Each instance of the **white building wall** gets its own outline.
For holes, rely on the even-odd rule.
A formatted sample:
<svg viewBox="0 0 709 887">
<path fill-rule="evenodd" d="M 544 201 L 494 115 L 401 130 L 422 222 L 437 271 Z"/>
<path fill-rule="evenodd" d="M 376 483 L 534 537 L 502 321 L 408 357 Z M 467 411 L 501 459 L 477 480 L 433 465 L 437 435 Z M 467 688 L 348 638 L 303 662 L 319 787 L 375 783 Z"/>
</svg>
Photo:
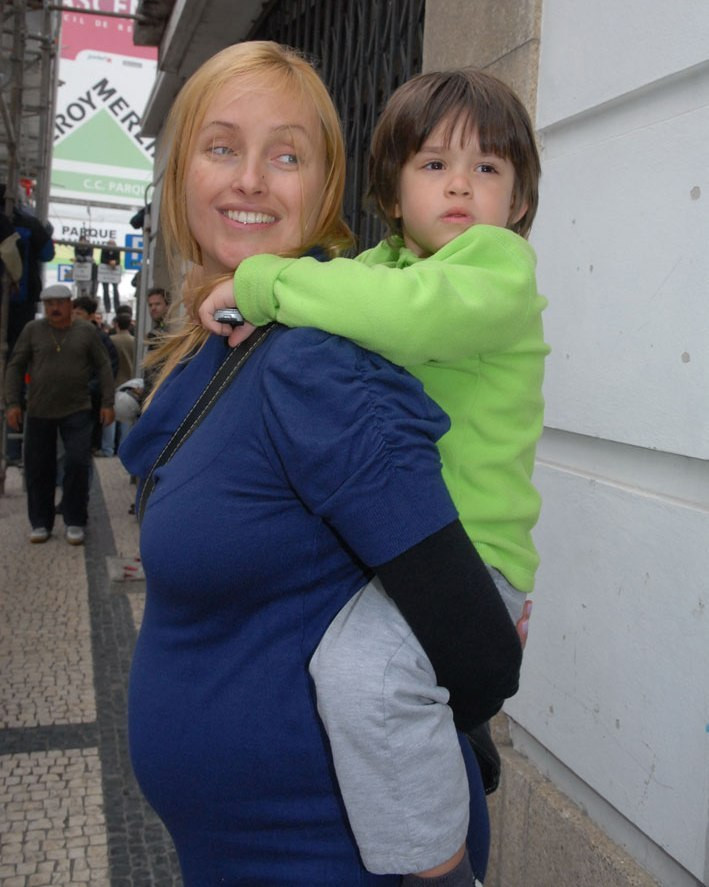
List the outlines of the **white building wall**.
<svg viewBox="0 0 709 887">
<path fill-rule="evenodd" d="M 532 239 L 539 256 L 539 284 L 551 302 L 545 320 L 551 349 L 546 378 L 547 424 L 535 477 L 545 501 L 536 537 L 542 558 L 521 694 L 505 708 L 520 726 L 515 741 L 551 775 L 565 771 L 579 801 L 612 826 L 608 829 L 667 884 L 709 883 L 709 90 L 709 5 L 703 0 L 682 0 L 670 8 L 659 0 L 543 0 L 537 121 L 543 152 L 542 200 Z"/>
</svg>

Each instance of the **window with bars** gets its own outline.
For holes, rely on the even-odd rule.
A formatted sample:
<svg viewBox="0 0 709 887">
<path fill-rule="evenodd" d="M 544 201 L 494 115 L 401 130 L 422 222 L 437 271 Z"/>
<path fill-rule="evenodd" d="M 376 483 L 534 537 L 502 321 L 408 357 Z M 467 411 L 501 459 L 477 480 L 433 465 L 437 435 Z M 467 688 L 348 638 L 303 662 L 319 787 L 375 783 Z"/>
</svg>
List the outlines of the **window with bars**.
<svg viewBox="0 0 709 887">
<path fill-rule="evenodd" d="M 383 228 L 377 217 L 368 211 L 364 198 L 367 186 L 367 162 L 369 146 L 375 123 L 387 99 L 399 85 L 421 70 L 425 0 L 275 0 L 266 6 L 248 38 L 272 40 L 291 46 L 306 54 L 315 64 L 328 88 L 341 117 L 347 150 L 347 180 L 345 194 L 345 215 L 357 237 L 359 250 L 370 247 L 382 238 Z"/>
</svg>

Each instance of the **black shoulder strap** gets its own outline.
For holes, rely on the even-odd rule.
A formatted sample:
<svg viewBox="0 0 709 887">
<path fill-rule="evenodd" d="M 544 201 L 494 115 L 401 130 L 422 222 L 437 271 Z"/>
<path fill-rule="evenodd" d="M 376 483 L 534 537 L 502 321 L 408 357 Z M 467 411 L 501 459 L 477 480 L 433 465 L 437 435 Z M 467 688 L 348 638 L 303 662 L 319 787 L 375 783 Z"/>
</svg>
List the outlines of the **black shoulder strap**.
<svg viewBox="0 0 709 887">
<path fill-rule="evenodd" d="M 219 397 L 230 384 L 247 359 L 277 325 L 272 323 L 255 330 L 251 336 L 231 351 L 210 380 L 195 403 L 171 437 L 145 477 L 141 490 L 138 506 L 138 521 L 142 522 L 147 502 L 155 486 L 154 473 L 158 468 L 167 463 L 208 414 Z"/>
</svg>

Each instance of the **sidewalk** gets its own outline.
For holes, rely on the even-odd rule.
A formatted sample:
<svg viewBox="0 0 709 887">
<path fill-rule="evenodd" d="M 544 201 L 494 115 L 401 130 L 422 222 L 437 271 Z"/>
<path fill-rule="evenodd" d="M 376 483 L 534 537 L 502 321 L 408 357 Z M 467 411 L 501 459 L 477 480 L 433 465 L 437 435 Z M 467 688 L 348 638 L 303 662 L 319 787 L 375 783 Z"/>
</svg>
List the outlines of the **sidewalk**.
<svg viewBox="0 0 709 887">
<path fill-rule="evenodd" d="M 5 887 L 35 887 L 90 884 L 99 887 L 168 887 L 181 883 L 174 849 L 161 823 L 144 802 L 132 775 L 127 748 L 125 708 L 128 667 L 144 604 L 144 583 L 139 570 L 137 522 L 128 512 L 135 491 L 118 459 L 96 459 L 86 545 L 72 546 L 66 543 L 60 516 L 48 543 L 31 546 L 21 476 L 16 468 L 8 468 L 5 495 L 0 498 L 0 838 L 0 883 Z"/>
</svg>

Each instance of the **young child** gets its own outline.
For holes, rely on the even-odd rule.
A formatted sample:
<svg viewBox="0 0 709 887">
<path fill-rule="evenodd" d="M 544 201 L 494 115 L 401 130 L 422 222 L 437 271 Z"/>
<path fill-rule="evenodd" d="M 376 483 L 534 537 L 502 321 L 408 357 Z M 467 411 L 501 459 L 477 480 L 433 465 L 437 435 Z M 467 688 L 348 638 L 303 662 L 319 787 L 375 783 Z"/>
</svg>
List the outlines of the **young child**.
<svg viewBox="0 0 709 887">
<path fill-rule="evenodd" d="M 235 344 L 251 332 L 249 323 L 235 331 L 212 320 L 215 309 L 236 304 L 248 322 L 258 325 L 274 320 L 289 326 L 313 326 L 351 339 L 409 369 L 450 417 L 451 429 L 439 442 L 444 477 L 467 533 L 487 563 L 524 641 L 538 557 L 531 536 L 541 503 L 531 481 L 535 449 L 543 424 L 542 379 L 546 353 L 541 317 L 546 301 L 536 290 L 534 252 L 526 241 L 537 209 L 540 165 L 530 118 L 517 96 L 501 81 L 480 71 L 462 69 L 416 76 L 392 94 L 374 133 L 370 162 L 370 195 L 390 229 L 390 237 L 353 260 L 337 258 L 325 263 L 309 257 L 292 259 L 260 254 L 242 261 L 232 281 L 219 284 L 199 308 L 202 324 Z M 364 662 L 350 647 L 363 632 L 377 631 L 375 618 L 358 626 L 350 611 L 343 619 L 348 631 L 333 623 L 334 649 L 327 634 L 311 666 L 348 814 L 368 869 L 387 864 L 374 851 L 364 854 L 377 820 L 370 817 L 374 797 L 383 803 L 376 775 L 364 782 L 356 745 L 358 712 L 354 712 L 342 681 L 353 682 L 353 674 L 337 668 L 340 660 Z M 419 799 L 422 817 L 432 814 L 425 804 L 436 794 L 436 752 L 428 756 L 428 777 L 415 780 L 430 795 Z M 427 766 L 401 750 L 402 769 Z M 362 606 L 356 598 L 349 610 Z M 393 797 L 389 806 L 401 809 Z"/>
</svg>

